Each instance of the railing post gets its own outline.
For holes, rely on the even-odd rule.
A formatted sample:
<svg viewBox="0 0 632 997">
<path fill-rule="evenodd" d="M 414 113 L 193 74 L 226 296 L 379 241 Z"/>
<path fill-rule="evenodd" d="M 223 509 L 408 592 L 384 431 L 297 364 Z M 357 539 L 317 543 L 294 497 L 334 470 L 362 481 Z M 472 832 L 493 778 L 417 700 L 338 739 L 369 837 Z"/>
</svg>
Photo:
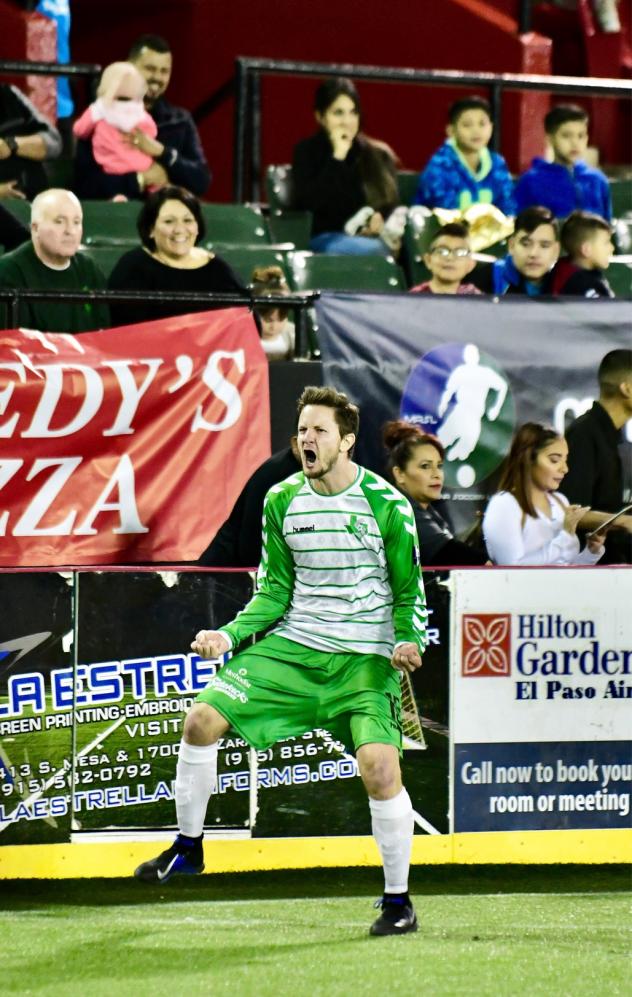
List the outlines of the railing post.
<svg viewBox="0 0 632 997">
<path fill-rule="evenodd" d="M 238 204 L 244 201 L 244 187 L 245 161 L 247 134 L 247 101 L 248 75 L 241 59 L 237 57 L 235 65 L 235 100 L 234 133 L 233 191 L 233 201 Z"/>
<path fill-rule="evenodd" d="M 255 69 L 250 71 L 249 80 L 249 91 L 251 111 L 251 148 L 249 186 L 250 195 L 249 199 L 253 201 L 260 201 L 261 151 L 261 77 L 259 71 Z"/>
<path fill-rule="evenodd" d="M 501 148 L 501 123 L 502 101 L 502 85 L 498 80 L 490 85 L 490 104 L 492 120 L 494 124 L 494 128 L 490 142 L 490 146 L 494 152 L 499 152 Z"/>
<path fill-rule="evenodd" d="M 531 31 L 532 13 L 532 5 L 531 0 L 521 0 L 519 12 L 519 34 L 524 34 Z"/>
</svg>

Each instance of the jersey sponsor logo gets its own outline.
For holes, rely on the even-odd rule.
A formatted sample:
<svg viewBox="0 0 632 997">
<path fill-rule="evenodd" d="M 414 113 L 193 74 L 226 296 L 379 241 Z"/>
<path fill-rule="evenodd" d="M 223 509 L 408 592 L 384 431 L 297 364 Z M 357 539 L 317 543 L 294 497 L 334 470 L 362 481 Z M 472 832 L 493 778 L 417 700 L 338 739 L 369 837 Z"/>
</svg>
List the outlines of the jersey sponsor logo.
<svg viewBox="0 0 632 997">
<path fill-rule="evenodd" d="M 351 534 L 353 534 L 360 538 L 361 538 L 367 535 L 369 530 L 369 526 L 365 521 L 359 520 L 357 514 L 352 514 L 349 522 L 346 526 L 346 531 Z"/>
<path fill-rule="evenodd" d="M 515 406 L 508 379 L 491 355 L 483 352 L 473 343 L 449 343 L 428 351 L 413 369 L 404 388 L 400 408 L 402 417 L 437 437 L 445 448 L 445 480 L 447 486 L 467 488 L 489 476 L 500 463 L 508 450 L 515 423 Z"/>
<path fill-rule="evenodd" d="M 509 677 L 511 673 L 511 614 L 462 614 L 462 676 L 467 677 Z"/>
<path fill-rule="evenodd" d="M 313 524 L 311 525 L 303 526 L 299 526 L 293 525 L 292 532 L 295 533 L 300 533 L 315 532 L 315 525 Z"/>
</svg>

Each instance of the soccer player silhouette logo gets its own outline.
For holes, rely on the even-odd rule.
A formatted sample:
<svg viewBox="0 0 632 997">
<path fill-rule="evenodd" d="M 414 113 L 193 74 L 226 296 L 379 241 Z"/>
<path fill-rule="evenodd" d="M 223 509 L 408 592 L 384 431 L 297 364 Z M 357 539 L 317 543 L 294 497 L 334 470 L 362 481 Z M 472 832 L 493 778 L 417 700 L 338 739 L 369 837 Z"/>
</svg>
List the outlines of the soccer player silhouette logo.
<svg viewBox="0 0 632 997">
<path fill-rule="evenodd" d="M 477 446 L 481 435 L 482 421 L 485 416 L 491 423 L 497 419 L 506 398 L 508 386 L 506 380 L 490 367 L 481 364 L 479 349 L 473 344 L 467 344 L 463 350 L 463 363 L 453 369 L 448 379 L 440 401 L 437 414 L 442 420 L 437 433 L 440 441 L 446 449 L 447 460 L 467 460 Z M 494 392 L 496 397 L 486 412 L 487 403 L 490 392 Z M 448 415 L 444 418 L 453 399 L 453 404 Z"/>
</svg>

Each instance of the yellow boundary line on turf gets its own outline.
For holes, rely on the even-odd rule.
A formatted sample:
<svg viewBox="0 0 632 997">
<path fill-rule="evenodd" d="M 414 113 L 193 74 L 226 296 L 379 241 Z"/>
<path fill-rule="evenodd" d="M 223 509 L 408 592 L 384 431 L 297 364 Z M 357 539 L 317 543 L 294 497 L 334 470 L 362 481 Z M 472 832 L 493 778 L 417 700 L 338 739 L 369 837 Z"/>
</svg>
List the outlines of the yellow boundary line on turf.
<svg viewBox="0 0 632 997">
<path fill-rule="evenodd" d="M 414 837 L 412 864 L 579 864 L 630 863 L 632 855 L 632 829 L 588 830 L 466 833 Z M 380 865 L 378 850 L 371 836 L 284 838 L 227 840 L 211 838 L 205 844 L 206 873 L 224 873 L 306 868 Z M 50 878 L 58 879 L 130 876 L 135 866 L 155 855 L 163 845 L 163 841 L 139 841 L 85 842 L 69 844 L 0 846 L 0 879 Z"/>
</svg>

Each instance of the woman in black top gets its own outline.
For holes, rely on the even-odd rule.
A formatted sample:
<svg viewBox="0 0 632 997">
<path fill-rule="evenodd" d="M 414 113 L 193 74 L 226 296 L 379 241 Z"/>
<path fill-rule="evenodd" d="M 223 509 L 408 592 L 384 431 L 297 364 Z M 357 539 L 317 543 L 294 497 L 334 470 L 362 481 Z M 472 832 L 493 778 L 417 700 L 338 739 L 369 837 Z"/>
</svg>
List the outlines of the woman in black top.
<svg viewBox="0 0 632 997">
<path fill-rule="evenodd" d="M 350 79 L 333 78 L 318 86 L 315 97 L 315 115 L 319 128 L 316 134 L 298 143 L 294 149 L 292 175 L 294 208 L 310 210 L 313 214 L 311 249 L 318 252 L 358 254 L 386 254 L 399 248 L 404 222 L 397 224 L 394 216 L 387 222 L 398 202 L 395 156 L 387 145 L 368 138 L 360 129 L 361 110 L 357 91 Z"/>
<path fill-rule="evenodd" d="M 142 245 L 124 254 L 113 269 L 108 284 L 110 290 L 135 290 L 148 292 L 146 300 L 139 303 L 123 302 L 111 306 L 112 324 L 124 325 L 225 306 L 208 303 L 193 305 L 174 303 L 153 303 L 150 292 L 163 291 L 202 293 L 227 292 L 249 295 L 246 287 L 226 262 L 216 255 L 197 245 L 206 232 L 199 201 L 183 188 L 167 186 L 149 195 L 142 208 L 137 223 Z"/>
<path fill-rule="evenodd" d="M 442 444 L 433 436 L 421 432 L 418 427 L 404 421 L 399 420 L 386 423 L 383 429 L 383 439 L 389 454 L 389 470 L 395 483 L 409 498 L 413 507 L 420 542 L 421 560 L 424 566 L 439 565 L 443 566 L 478 565 L 490 563 L 485 555 L 453 537 L 449 524 L 432 504 L 441 498 L 444 475 L 443 469 L 444 451 Z"/>
</svg>

